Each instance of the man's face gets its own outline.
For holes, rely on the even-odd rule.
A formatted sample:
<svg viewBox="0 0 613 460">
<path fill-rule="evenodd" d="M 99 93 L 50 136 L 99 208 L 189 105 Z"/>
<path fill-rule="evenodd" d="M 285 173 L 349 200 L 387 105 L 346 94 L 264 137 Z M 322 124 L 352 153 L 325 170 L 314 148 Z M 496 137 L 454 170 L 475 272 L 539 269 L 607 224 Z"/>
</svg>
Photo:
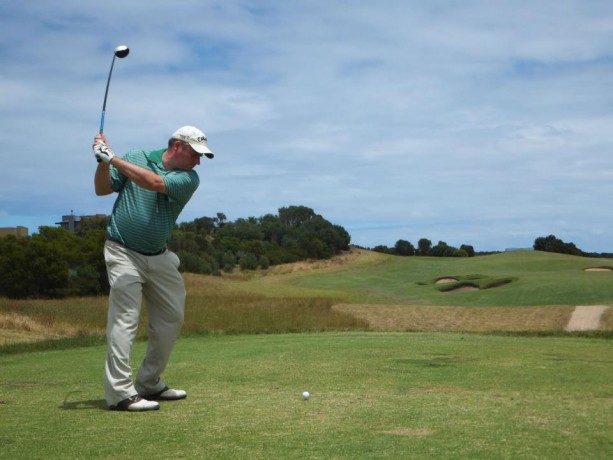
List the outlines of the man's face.
<svg viewBox="0 0 613 460">
<path fill-rule="evenodd" d="M 179 142 L 177 149 L 177 168 L 187 170 L 192 170 L 196 166 L 200 164 L 201 159 L 203 155 L 197 152 L 187 143 L 183 142 Z"/>
</svg>

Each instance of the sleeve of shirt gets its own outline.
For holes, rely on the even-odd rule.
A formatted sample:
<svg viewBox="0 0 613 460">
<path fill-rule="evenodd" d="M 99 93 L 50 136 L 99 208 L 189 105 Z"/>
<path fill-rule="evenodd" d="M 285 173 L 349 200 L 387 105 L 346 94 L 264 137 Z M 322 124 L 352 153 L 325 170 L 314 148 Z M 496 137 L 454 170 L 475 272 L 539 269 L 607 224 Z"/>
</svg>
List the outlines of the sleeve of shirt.
<svg viewBox="0 0 613 460">
<path fill-rule="evenodd" d="M 166 191 L 167 196 L 172 200 L 177 202 L 183 206 L 187 204 L 193 194 L 199 186 L 199 177 L 195 171 L 170 171 L 162 176 L 165 183 Z"/>
<path fill-rule="evenodd" d="M 111 183 L 111 187 L 114 192 L 119 192 L 123 187 L 127 179 L 127 177 L 121 173 L 116 168 L 111 165 L 110 168 Z"/>
<path fill-rule="evenodd" d="M 114 192 L 119 192 L 124 186 L 128 178 L 124 175 L 111 164 L 110 167 L 111 183 L 111 187 Z M 138 161 L 139 157 L 144 157 L 144 151 L 136 150 L 128 152 L 121 158 L 126 161 L 142 166 Z"/>
</svg>

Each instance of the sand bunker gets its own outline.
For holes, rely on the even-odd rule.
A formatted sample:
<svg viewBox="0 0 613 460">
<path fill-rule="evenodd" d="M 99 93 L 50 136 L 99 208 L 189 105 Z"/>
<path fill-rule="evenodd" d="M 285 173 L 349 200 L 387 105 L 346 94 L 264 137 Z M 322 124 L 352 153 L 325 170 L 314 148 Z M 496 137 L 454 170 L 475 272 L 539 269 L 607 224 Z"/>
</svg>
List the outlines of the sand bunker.
<svg viewBox="0 0 613 460">
<path fill-rule="evenodd" d="M 434 283 L 437 284 L 448 283 L 452 282 L 456 282 L 459 281 L 455 278 L 447 277 L 449 278 L 443 278 L 439 279 Z"/>
<path fill-rule="evenodd" d="M 611 268 L 599 267 L 594 267 L 592 268 L 588 268 L 584 270 L 587 272 L 608 272 L 613 271 Z"/>
</svg>

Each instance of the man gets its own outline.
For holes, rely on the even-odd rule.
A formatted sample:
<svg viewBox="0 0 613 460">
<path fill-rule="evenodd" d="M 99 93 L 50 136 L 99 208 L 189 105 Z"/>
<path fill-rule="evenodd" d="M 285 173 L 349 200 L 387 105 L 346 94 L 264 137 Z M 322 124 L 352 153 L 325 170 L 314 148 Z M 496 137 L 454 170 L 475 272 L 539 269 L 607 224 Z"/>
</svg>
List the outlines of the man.
<svg viewBox="0 0 613 460">
<path fill-rule="evenodd" d="M 108 225 L 104 253 L 110 284 L 109 307 L 107 329 L 108 348 L 105 369 L 105 398 L 110 410 L 129 411 L 159 410 L 158 400 L 178 400 L 186 397 L 186 391 L 169 388 L 161 378 L 182 325 L 186 293 L 182 277 L 178 270 L 179 258 L 165 247 L 179 215 L 199 185 L 199 177 L 193 169 L 199 164 L 202 156 L 213 158 L 204 133 L 193 126 L 184 126 L 173 133 L 166 149 L 150 151 L 132 150 L 122 158 L 114 155 L 102 133 L 94 137 L 93 151 L 99 163 L 95 175 L 95 191 L 98 196 L 118 193 Z M 141 303 L 143 297 L 148 309 L 148 345 L 145 358 L 133 383 L 131 377 L 130 356 L 138 325 Z"/>
</svg>

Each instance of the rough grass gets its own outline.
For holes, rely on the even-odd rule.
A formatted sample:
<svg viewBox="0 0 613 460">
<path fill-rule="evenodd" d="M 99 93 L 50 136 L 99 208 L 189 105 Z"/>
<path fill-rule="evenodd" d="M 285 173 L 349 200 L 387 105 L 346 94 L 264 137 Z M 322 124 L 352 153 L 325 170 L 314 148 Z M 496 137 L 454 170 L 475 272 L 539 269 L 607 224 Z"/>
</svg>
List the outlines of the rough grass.
<svg viewBox="0 0 613 460">
<path fill-rule="evenodd" d="M 446 307 L 394 305 L 341 304 L 334 307 L 338 310 L 366 320 L 370 328 L 377 331 L 434 332 L 462 331 L 467 332 L 492 332 L 496 331 L 519 332 L 556 332 L 564 330 L 572 314 L 574 307 L 563 306 L 531 307 Z"/>
<path fill-rule="evenodd" d="M 364 330 L 368 328 L 366 321 L 344 312 L 332 309 L 335 300 L 329 298 L 302 296 L 285 297 L 267 296 L 261 293 L 250 293 L 235 286 L 246 282 L 237 279 L 224 280 L 214 277 L 184 274 L 188 295 L 183 333 L 272 333 L 287 332 Z M 0 345 L 8 345 L 22 341 L 66 338 L 71 337 L 104 337 L 105 331 L 108 299 L 104 297 L 74 298 L 58 300 L 15 300 L 0 298 Z M 139 329 L 139 337 L 145 337 L 147 320 L 146 308 L 142 308 Z"/>
<path fill-rule="evenodd" d="M 332 309 L 334 299 L 315 297 L 270 297 L 260 293 L 251 293 L 238 289 L 234 289 L 232 283 L 227 283 L 217 278 L 186 274 L 185 279 L 189 294 L 186 309 L 185 331 L 192 332 L 253 333 L 267 333 L 367 329 L 366 322 L 349 314 Z M 233 282 L 240 284 L 244 281 Z"/>
<path fill-rule="evenodd" d="M 73 298 L 57 300 L 16 300 L 0 298 L 0 344 L 12 343 L 24 338 L 33 339 L 64 338 L 69 337 L 95 335 L 104 335 L 104 329 L 106 322 L 106 305 L 107 299 L 103 297 L 89 297 L 85 298 Z"/>
</svg>

